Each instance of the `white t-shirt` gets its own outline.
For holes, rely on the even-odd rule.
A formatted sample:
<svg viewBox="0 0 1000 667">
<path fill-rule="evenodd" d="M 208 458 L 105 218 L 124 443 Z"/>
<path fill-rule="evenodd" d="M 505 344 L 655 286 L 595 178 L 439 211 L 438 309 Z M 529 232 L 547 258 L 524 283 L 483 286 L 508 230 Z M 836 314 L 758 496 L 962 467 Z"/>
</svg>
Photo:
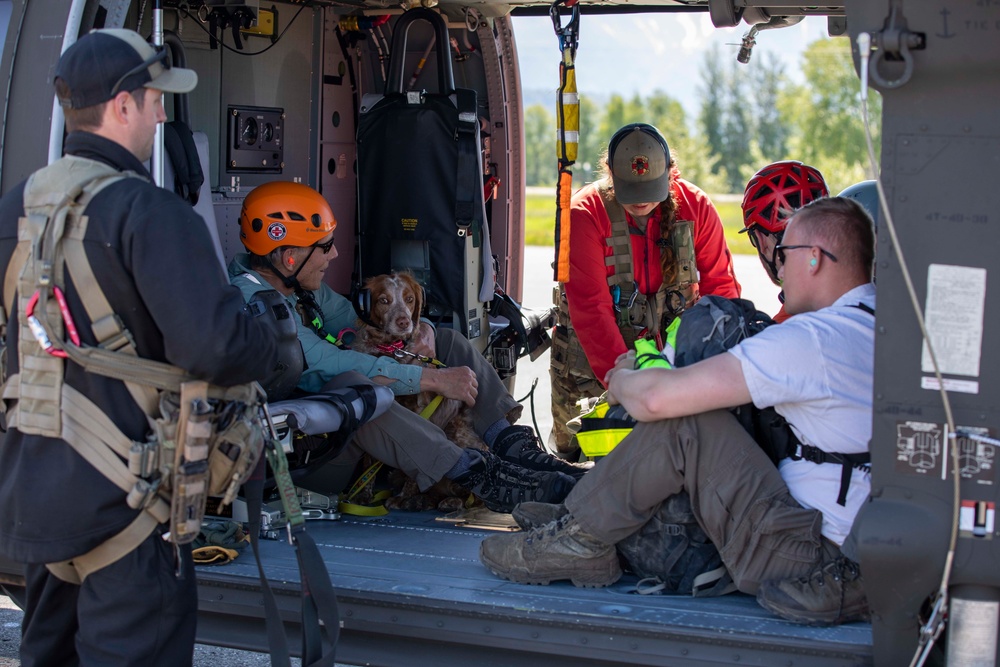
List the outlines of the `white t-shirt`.
<svg viewBox="0 0 1000 667">
<path fill-rule="evenodd" d="M 780 324 L 768 328 L 729 350 L 740 362 L 753 403 L 759 408 L 772 407 L 789 422 L 800 441 L 828 452 L 851 454 L 869 451 L 872 423 L 874 346 L 874 316 L 855 306 L 860 303 L 874 309 L 875 286 L 869 283 L 847 292 L 832 305 L 815 312 L 799 314 Z M 837 504 L 843 467 L 834 463 L 818 464 L 803 460 L 784 459 L 779 465 L 779 470 L 793 497 L 805 507 L 821 510 L 823 516 L 822 533 L 839 546 L 843 542 L 861 505 L 870 493 L 870 476 L 858 469 L 853 470 L 845 506 Z"/>
</svg>

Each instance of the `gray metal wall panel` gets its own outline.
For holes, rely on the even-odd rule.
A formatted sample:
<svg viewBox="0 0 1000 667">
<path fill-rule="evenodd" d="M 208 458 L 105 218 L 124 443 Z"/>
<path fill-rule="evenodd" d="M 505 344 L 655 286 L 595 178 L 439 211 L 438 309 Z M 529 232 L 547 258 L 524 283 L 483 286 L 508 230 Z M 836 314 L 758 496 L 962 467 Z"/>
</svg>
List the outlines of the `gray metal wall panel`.
<svg viewBox="0 0 1000 667">
<path fill-rule="evenodd" d="M 54 70 L 60 54 L 69 7 L 65 0 L 32 0 L 32 2 L 15 2 L 8 30 L 1 71 L 9 71 L 12 57 L 13 63 L 4 113 L 0 192 L 5 193 L 35 170 L 46 165 L 53 103 L 52 83 Z M 13 51 L 17 47 L 16 59 Z"/>
<path fill-rule="evenodd" d="M 313 11 L 306 8 L 285 35 L 272 49 L 262 56 L 247 57 L 225 52 L 222 57 L 221 107 L 224 112 L 228 104 L 282 108 L 285 112 L 284 155 L 285 166 L 281 174 L 238 174 L 244 187 L 256 185 L 278 179 L 291 180 L 297 177 L 309 183 L 309 160 L 311 135 L 310 120 L 313 86 Z M 223 166 L 220 172 L 223 183 L 227 182 L 230 175 Z M 220 135 L 225 136 L 225 117 L 220 120 Z M 226 152 L 220 148 L 220 158 Z"/>
<path fill-rule="evenodd" d="M 882 180 L 921 308 L 926 312 L 930 265 L 986 269 L 982 342 L 958 349 L 980 325 L 962 316 L 972 311 L 983 290 L 939 281 L 948 301 L 960 306 L 953 319 L 937 327 L 939 354 L 979 362 L 979 374 L 945 374 L 975 393 L 949 392 L 957 426 L 987 427 L 995 438 L 1000 422 L 1000 384 L 994 372 L 1000 365 L 993 339 L 1000 323 L 1000 295 L 990 274 L 997 268 L 995 249 L 1000 241 L 1000 188 L 995 187 L 1000 166 L 1000 128 L 997 123 L 996 99 L 1000 98 L 1000 7 L 986 3 L 951 3 L 944 11 L 939 3 L 915 1 L 900 3 L 909 30 L 925 35 L 926 49 L 912 51 L 912 77 L 906 80 L 906 61 L 880 64 L 879 71 L 885 81 L 901 80 L 901 86 L 883 86 Z M 875 617 L 873 622 L 876 664 L 906 664 L 916 647 L 919 604 L 940 585 L 952 520 L 953 468 L 942 432 L 946 414 L 938 392 L 922 387 L 933 374 L 922 369 L 920 333 L 906 291 L 902 271 L 883 223 L 880 231 L 877 264 L 878 298 L 872 453 L 873 498 L 858 523 L 862 570 Z M 981 537 L 959 534 L 952 583 L 973 583 L 985 599 L 999 599 L 1000 574 L 994 566 L 1000 553 L 1000 537 L 995 528 Z M 973 457 L 964 452 L 960 500 L 997 502 L 1000 483 L 996 475 L 996 448 L 985 444 Z M 853 39 L 862 29 L 878 33 L 886 23 L 886 3 L 848 2 L 848 23 Z"/>
</svg>

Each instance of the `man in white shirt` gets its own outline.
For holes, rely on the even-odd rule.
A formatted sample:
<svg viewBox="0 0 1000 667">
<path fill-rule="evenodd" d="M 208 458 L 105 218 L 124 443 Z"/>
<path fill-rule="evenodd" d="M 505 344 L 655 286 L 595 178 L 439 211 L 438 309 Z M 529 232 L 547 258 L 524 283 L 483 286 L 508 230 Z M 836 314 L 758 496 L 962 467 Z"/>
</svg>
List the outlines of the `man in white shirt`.
<svg viewBox="0 0 1000 667">
<path fill-rule="evenodd" d="M 554 521 L 529 532 L 489 537 L 481 544 L 481 561 L 498 576 L 522 583 L 544 584 L 565 578 L 580 586 L 607 586 L 622 575 L 614 544 L 642 528 L 668 496 L 687 490 L 696 519 L 716 546 L 739 591 L 756 595 L 763 606 L 790 620 L 819 625 L 865 620 L 869 615 L 858 566 L 843 555 L 839 549 L 871 484 L 863 464 L 871 433 L 875 289 L 871 282 L 875 238 L 871 218 L 857 202 L 843 198 L 823 198 L 797 211 L 789 222 L 782 244 L 776 250 L 790 321 L 769 328 L 724 353 L 684 368 L 634 370 L 633 353 L 623 355 L 606 377 L 611 399 L 622 404 L 640 424 L 575 487 L 561 508 L 553 509 Z M 727 409 L 750 402 L 762 408 L 772 406 L 789 421 L 800 442 L 799 459 L 785 458 L 777 469 Z"/>
</svg>

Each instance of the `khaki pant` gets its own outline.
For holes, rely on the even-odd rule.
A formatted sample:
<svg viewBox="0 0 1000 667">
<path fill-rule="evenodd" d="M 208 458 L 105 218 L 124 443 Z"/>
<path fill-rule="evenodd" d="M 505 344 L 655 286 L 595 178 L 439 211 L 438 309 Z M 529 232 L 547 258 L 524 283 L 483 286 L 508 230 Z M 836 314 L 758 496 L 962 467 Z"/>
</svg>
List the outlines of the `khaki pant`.
<svg viewBox="0 0 1000 667">
<path fill-rule="evenodd" d="M 580 415 L 580 410 L 577 402 L 583 397 L 597 397 L 604 393 L 604 387 L 593 377 L 587 378 L 572 374 L 567 377 L 550 368 L 551 392 L 551 404 L 553 423 L 548 443 L 551 449 L 561 454 L 573 454 L 580 449 L 575 436 L 566 426 L 566 423 Z"/>
<path fill-rule="evenodd" d="M 822 513 L 803 508 L 790 494 L 777 469 L 729 411 L 716 411 L 694 416 L 639 424 L 615 449 L 579 481 L 564 503 L 586 532 L 608 543 L 617 543 L 645 524 L 665 499 L 685 489 L 689 493 L 695 518 L 715 545 L 740 591 L 754 595 L 763 581 L 805 574 L 817 563 L 840 553 L 838 548 L 820 535 Z"/>
<path fill-rule="evenodd" d="M 377 460 L 402 471 L 415 480 L 422 492 L 443 478 L 461 457 L 461 448 L 449 441 L 441 429 L 418 415 L 394 403 L 386 413 L 359 428 L 343 451 L 329 464 L 339 466 L 356 464 L 366 452 Z M 450 329 L 438 329 L 436 336 L 436 356 L 449 367 L 468 366 L 475 372 L 478 382 L 478 394 L 473 413 L 473 429 L 481 436 L 489 426 L 504 418 L 513 423 L 519 418 L 523 407 L 512 398 L 501 380 L 482 354 L 472 346 L 466 338 Z"/>
</svg>

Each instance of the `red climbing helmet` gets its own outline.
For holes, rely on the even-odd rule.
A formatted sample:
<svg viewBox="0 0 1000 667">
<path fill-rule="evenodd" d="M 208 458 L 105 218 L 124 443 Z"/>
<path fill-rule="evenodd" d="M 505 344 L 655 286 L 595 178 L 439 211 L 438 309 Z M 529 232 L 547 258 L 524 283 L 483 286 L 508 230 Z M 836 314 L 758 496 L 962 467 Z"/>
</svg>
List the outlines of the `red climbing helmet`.
<svg viewBox="0 0 1000 667">
<path fill-rule="evenodd" d="M 798 161 L 779 161 L 762 168 L 751 178 L 746 187 L 742 206 L 745 227 L 741 232 L 745 232 L 757 225 L 770 234 L 780 234 L 786 228 L 788 213 L 805 205 L 818 198 L 830 196 L 822 174 L 817 169 Z"/>
</svg>

